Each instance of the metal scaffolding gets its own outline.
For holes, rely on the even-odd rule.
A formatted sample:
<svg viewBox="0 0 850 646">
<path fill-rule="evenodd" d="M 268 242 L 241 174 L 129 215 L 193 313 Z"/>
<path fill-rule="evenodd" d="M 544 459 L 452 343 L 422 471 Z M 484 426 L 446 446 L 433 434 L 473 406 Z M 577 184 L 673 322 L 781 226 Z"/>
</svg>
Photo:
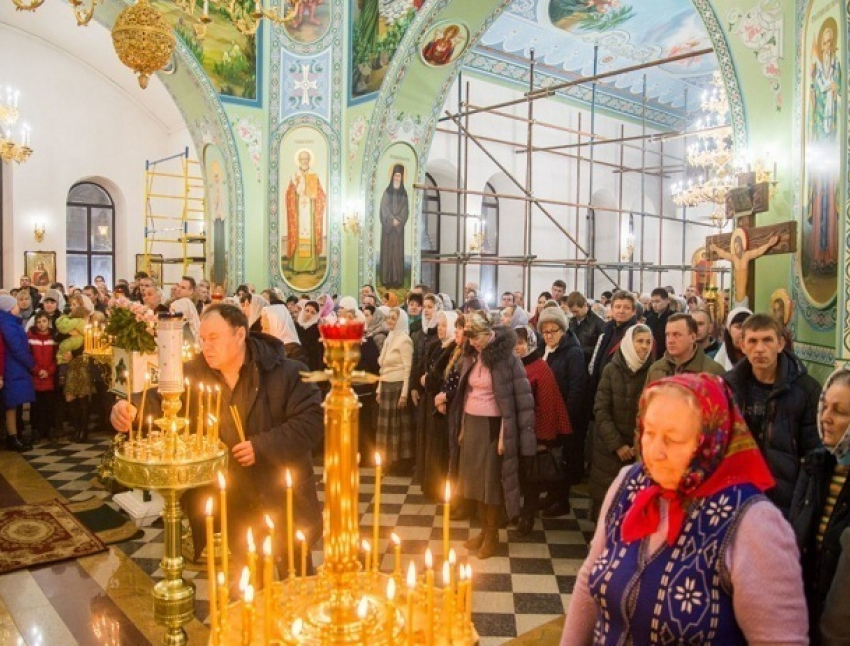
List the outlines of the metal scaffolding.
<svg viewBox="0 0 850 646">
<path fill-rule="evenodd" d="M 687 219 L 687 209 L 683 209 L 681 217 L 665 214 L 661 178 L 686 171 L 686 159 L 665 150 L 665 141 L 696 135 L 697 131 L 647 132 L 647 77 L 643 74 L 640 134 L 625 136 L 625 125 L 621 124 L 618 137 L 604 137 L 596 132 L 597 82 L 664 64 L 713 53 L 713 49 L 705 49 L 598 74 L 598 46 L 594 52 L 593 75 L 542 88 L 535 88 L 537 62 L 531 50 L 528 90 L 520 98 L 482 106 L 472 103 L 469 83 L 458 77 L 456 112 L 447 111 L 440 121 L 448 125 L 436 128 L 438 132 L 456 137 L 456 187 L 415 184 L 415 189 L 455 195 L 455 211 L 428 212 L 432 215 L 456 217 L 457 251 L 424 255 L 421 262 L 457 266 L 455 293 L 462 296 L 469 265 L 518 266 L 522 268 L 522 289 L 531 298 L 531 270 L 535 267 L 563 267 L 573 272 L 573 289 L 579 289 L 589 296 L 594 294 L 596 273 L 611 282 L 611 286 L 644 292 L 648 275 L 656 276 L 650 287 L 658 286 L 663 272 L 680 271 L 683 277 L 694 268 L 685 256 L 686 226 L 703 227 L 716 232 L 715 224 Z M 522 254 L 489 256 L 468 252 L 467 218 L 471 217 L 467 205 L 469 195 L 523 201 Z M 630 246 L 629 259 L 601 260 L 595 257 L 595 238 L 591 230 L 583 244 L 578 238 L 582 218 L 596 210 L 617 216 L 617 250 L 623 249 L 622 234 L 624 219 L 639 217 L 639 247 Z M 588 131 L 582 128 L 582 112 L 578 111 L 576 128 L 535 119 L 534 101 L 555 96 L 556 91 L 583 84 L 591 84 L 590 124 Z M 575 199 L 543 199 L 533 192 L 534 160 L 539 154 L 575 161 Z M 516 193 L 480 191 L 468 187 L 471 143 L 518 189 Z M 574 252 L 574 257 L 558 258 L 539 257 L 533 250 L 533 216 L 542 213 L 566 239 Z M 470 125 L 470 116 L 489 115 L 527 125 L 524 140 L 475 134 Z M 617 206 L 604 206 L 591 203 L 597 166 L 617 177 Z M 682 225 L 682 255 L 680 264 L 662 264 L 665 220 Z M 624 176 L 631 173 L 641 173 L 639 209 L 624 209 Z M 508 146 L 513 154 L 526 156 L 524 177 L 519 178 L 507 168 L 491 150 Z M 647 213 L 647 177 L 658 178 L 657 213 Z M 657 254 L 646 246 L 646 223 L 648 219 L 659 220 Z M 546 131 L 561 133 L 575 139 L 565 144 L 536 146 L 535 141 L 547 141 Z M 597 146 L 618 147 L 617 162 L 596 160 Z M 626 150 L 640 153 L 640 166 L 625 163 Z M 556 217 L 548 207 L 567 207 L 575 217 Z M 527 107 L 525 117 L 502 109 L 523 104 Z M 585 173 L 588 201 L 582 201 L 582 177 Z M 712 268 L 722 283 L 726 268 Z M 579 272 L 585 270 L 583 289 L 579 287 Z M 687 114 L 687 92 L 684 109 Z"/>
</svg>

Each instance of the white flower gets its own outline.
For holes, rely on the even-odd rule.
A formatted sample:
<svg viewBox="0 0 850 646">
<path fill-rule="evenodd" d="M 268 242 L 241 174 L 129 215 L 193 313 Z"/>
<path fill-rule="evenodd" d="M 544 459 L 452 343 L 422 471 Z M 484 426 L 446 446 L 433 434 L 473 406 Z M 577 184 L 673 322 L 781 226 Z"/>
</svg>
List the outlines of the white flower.
<svg viewBox="0 0 850 646">
<path fill-rule="evenodd" d="M 728 495 L 724 495 L 718 500 L 709 502 L 708 508 L 706 513 L 710 517 L 709 524 L 711 526 L 717 525 L 721 520 L 725 520 L 730 517 L 733 510 L 733 506 L 730 503 Z"/>
<path fill-rule="evenodd" d="M 686 578 L 684 586 L 676 586 L 673 598 L 677 601 L 681 601 L 681 610 L 689 614 L 693 612 L 693 606 L 698 606 L 702 605 L 703 592 L 695 590 L 696 583 L 694 579 Z"/>
</svg>

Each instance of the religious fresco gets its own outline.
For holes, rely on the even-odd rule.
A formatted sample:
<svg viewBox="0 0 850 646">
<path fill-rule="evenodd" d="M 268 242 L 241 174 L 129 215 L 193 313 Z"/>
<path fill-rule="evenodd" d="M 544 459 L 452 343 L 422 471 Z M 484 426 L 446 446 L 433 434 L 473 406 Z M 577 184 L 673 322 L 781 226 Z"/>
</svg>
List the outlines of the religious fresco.
<svg viewBox="0 0 850 646">
<path fill-rule="evenodd" d="M 378 243 L 378 252 L 376 284 L 380 293 L 387 290 L 396 292 L 402 301 L 405 291 L 412 285 L 411 256 L 413 248 L 413 235 L 416 191 L 413 187 L 418 170 L 417 155 L 411 147 L 402 143 L 396 143 L 387 148 L 379 162 L 374 186 L 376 211 L 374 219 L 376 224 L 375 239 Z"/>
<path fill-rule="evenodd" d="M 203 151 L 203 162 L 205 182 L 205 228 L 207 232 L 207 254 L 210 261 L 207 270 L 207 275 L 213 285 L 227 285 L 228 273 L 228 231 L 230 216 L 227 196 L 229 193 L 224 158 L 218 147 L 214 145 L 207 145 Z"/>
<path fill-rule="evenodd" d="M 351 0 L 351 17 L 353 28 L 351 43 L 351 99 L 363 98 L 379 90 L 389 64 L 401 41 L 425 0 Z"/>
<path fill-rule="evenodd" d="M 469 38 L 469 31 L 465 25 L 451 21 L 437 23 L 423 36 L 420 51 L 420 56 L 425 64 L 432 67 L 441 67 L 454 61 L 465 51 Z"/>
<path fill-rule="evenodd" d="M 259 103 L 259 87 L 260 65 L 257 52 L 261 50 L 261 26 L 255 35 L 244 36 L 231 21 L 225 4 L 208 3 L 210 22 L 203 37 L 199 37 L 199 21 L 194 21 L 181 9 L 173 3 L 162 0 L 155 0 L 151 3 L 169 22 L 178 36 L 202 67 L 215 89 L 223 99 L 242 101 L 253 105 Z M 254 0 L 235 0 L 238 9 L 247 14 L 254 10 Z M 199 0 L 192 0 L 196 3 L 195 16 L 200 16 L 204 4 Z"/>
<path fill-rule="evenodd" d="M 550 0 L 548 11 L 550 19 L 553 25 L 561 29 L 570 30 L 575 28 L 586 31 L 602 31 L 620 26 L 634 16 L 634 9 L 632 4 L 622 4 L 617 0 Z"/>
<path fill-rule="evenodd" d="M 278 211 L 280 219 L 278 227 L 280 234 L 280 271 L 285 281 L 292 287 L 300 291 L 309 291 L 318 287 L 324 280 L 328 270 L 328 198 L 330 167 L 330 159 L 327 138 L 318 130 L 308 126 L 300 126 L 289 130 L 280 142 L 279 171 L 280 201 Z"/>
<path fill-rule="evenodd" d="M 802 34 L 802 98 L 801 139 L 802 189 L 800 195 L 802 211 L 801 243 L 799 247 L 799 254 L 803 285 L 807 294 L 815 303 L 826 304 L 836 294 L 839 253 L 838 243 L 840 224 L 839 214 L 842 202 L 840 150 L 846 80 L 840 63 L 846 52 L 843 35 L 840 4 L 832 0 L 813 0 L 808 8 Z"/>
<path fill-rule="evenodd" d="M 283 28 L 289 38 L 303 44 L 313 43 L 320 39 L 328 32 L 331 22 L 331 8 L 332 0 L 297 0 L 293 3 L 295 14 L 291 21 L 284 23 Z"/>
</svg>

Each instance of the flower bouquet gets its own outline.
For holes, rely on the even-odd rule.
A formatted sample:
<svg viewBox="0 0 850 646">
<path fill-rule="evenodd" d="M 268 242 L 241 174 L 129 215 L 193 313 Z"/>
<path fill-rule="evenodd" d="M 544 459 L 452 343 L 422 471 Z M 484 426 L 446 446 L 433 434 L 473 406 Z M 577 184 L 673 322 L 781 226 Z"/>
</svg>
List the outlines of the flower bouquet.
<svg viewBox="0 0 850 646">
<path fill-rule="evenodd" d="M 158 362 L 155 334 L 156 315 L 143 304 L 120 297 L 109 301 L 108 317 L 105 331 L 113 340 L 111 391 L 124 398 L 129 393 L 140 392 L 144 387 L 146 374 L 149 386 L 157 384 Z"/>
</svg>

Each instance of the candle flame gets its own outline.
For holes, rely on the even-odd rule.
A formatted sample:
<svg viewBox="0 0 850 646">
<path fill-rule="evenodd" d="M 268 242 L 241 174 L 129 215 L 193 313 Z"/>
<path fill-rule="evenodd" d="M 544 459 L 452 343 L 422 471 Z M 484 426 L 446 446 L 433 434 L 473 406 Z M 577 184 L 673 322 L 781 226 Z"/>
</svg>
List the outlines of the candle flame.
<svg viewBox="0 0 850 646">
<path fill-rule="evenodd" d="M 217 474 L 218 481 L 220 489 L 223 491 L 226 489 L 226 482 L 224 474 L 220 471 Z"/>
<path fill-rule="evenodd" d="M 273 522 L 268 514 L 264 515 L 265 522 L 270 531 L 273 531 L 275 526 Z"/>
<path fill-rule="evenodd" d="M 380 467 L 382 464 L 381 456 L 380 453 L 376 452 L 374 458 L 376 467 Z"/>
<path fill-rule="evenodd" d="M 287 488 L 291 488 L 292 486 L 292 478 L 291 473 L 289 469 L 288 468 L 285 472 L 285 479 Z"/>
<path fill-rule="evenodd" d="M 293 622 L 291 630 L 293 637 L 299 637 L 303 629 L 303 620 L 300 618 L 298 618 Z"/>
<path fill-rule="evenodd" d="M 451 565 L 455 564 L 457 559 L 456 554 L 454 548 L 450 548 L 449 553 L 448 560 Z"/>
<path fill-rule="evenodd" d="M 386 592 L 386 596 L 387 600 L 391 602 L 394 600 L 396 592 L 396 585 L 394 579 L 390 578 L 388 582 Z"/>
<path fill-rule="evenodd" d="M 390 537 L 393 544 L 397 546 L 401 544 L 401 540 L 399 536 L 395 533 L 393 532 Z"/>
<path fill-rule="evenodd" d="M 217 582 L 219 586 L 224 586 L 225 582 L 225 576 L 223 572 L 218 572 L 217 575 Z"/>
<path fill-rule="evenodd" d="M 357 613 L 360 620 L 364 620 L 368 613 L 368 602 L 366 597 L 362 597 L 358 605 Z"/>
<path fill-rule="evenodd" d="M 267 536 L 263 542 L 263 551 L 264 555 L 268 557 L 272 555 L 272 548 L 271 537 Z"/>
<path fill-rule="evenodd" d="M 446 503 L 449 503 L 451 498 L 451 486 L 449 481 L 446 481 L 445 488 L 445 498 L 444 498 Z"/>
<path fill-rule="evenodd" d="M 364 539 L 361 544 L 362 549 L 366 552 L 368 552 L 371 550 L 371 546 L 369 542 L 369 541 Z"/>
<path fill-rule="evenodd" d="M 306 541 L 306 537 L 304 533 L 300 530 L 296 530 L 296 540 L 301 541 L 299 542 L 304 542 Z"/>
<path fill-rule="evenodd" d="M 432 569 L 433 565 L 433 557 L 430 548 L 428 548 L 425 553 L 425 565 L 427 569 Z"/>
<path fill-rule="evenodd" d="M 407 584 L 408 588 L 412 591 L 416 586 L 416 570 L 415 565 L 412 560 L 409 564 L 407 579 Z"/>
<path fill-rule="evenodd" d="M 251 585 L 247 585 L 244 592 L 244 599 L 245 603 L 249 604 L 253 602 L 254 594 L 254 587 Z"/>
<path fill-rule="evenodd" d="M 249 552 L 255 552 L 256 550 L 255 544 L 254 542 L 252 528 L 249 527 L 247 531 L 247 544 Z"/>
<path fill-rule="evenodd" d="M 212 497 L 208 497 L 206 501 L 205 508 L 205 512 L 206 516 L 212 516 L 213 514 L 213 499 Z"/>
<path fill-rule="evenodd" d="M 221 390 L 221 389 L 220 385 L 217 384 L 215 387 L 215 390 L 218 394 Z"/>
<path fill-rule="evenodd" d="M 239 587 L 240 590 L 245 591 L 249 584 L 250 579 L 250 575 L 249 568 L 246 566 L 243 568 L 240 580 Z"/>
<path fill-rule="evenodd" d="M 451 567 L 448 561 L 444 561 L 442 571 L 442 577 L 444 586 L 449 586 L 451 581 Z"/>
</svg>

